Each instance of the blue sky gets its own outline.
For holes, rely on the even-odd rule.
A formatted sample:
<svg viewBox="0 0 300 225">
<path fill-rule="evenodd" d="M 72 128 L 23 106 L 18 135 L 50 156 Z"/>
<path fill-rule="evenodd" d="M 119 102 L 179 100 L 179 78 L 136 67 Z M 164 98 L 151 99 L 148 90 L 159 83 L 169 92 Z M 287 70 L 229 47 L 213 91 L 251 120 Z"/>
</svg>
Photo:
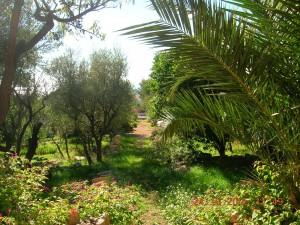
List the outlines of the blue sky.
<svg viewBox="0 0 300 225">
<path fill-rule="evenodd" d="M 51 55 L 61 55 L 65 49 L 72 49 L 78 58 L 84 58 L 88 59 L 89 55 L 95 50 L 102 48 L 120 48 L 127 57 L 128 65 L 128 78 L 136 88 L 141 80 L 147 78 L 151 70 L 152 62 L 156 50 L 136 40 L 132 40 L 126 36 L 122 36 L 118 33 L 116 31 L 123 28 L 145 22 L 153 21 L 159 19 L 155 12 L 147 7 L 150 4 L 145 0 L 138 0 L 133 4 L 126 4 L 119 8 L 111 8 L 102 10 L 88 15 L 84 18 L 85 22 L 88 26 L 97 20 L 102 32 L 106 34 L 106 37 L 104 41 L 99 40 L 95 38 L 91 40 L 89 36 L 85 37 L 81 37 L 70 35 L 66 35 L 64 39 L 63 46 Z"/>
</svg>

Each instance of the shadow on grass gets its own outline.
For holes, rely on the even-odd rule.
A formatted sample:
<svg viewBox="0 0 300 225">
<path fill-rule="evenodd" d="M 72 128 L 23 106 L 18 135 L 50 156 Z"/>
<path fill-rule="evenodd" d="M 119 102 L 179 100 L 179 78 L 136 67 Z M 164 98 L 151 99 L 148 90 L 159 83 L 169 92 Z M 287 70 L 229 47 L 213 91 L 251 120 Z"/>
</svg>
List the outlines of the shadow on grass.
<svg viewBox="0 0 300 225">
<path fill-rule="evenodd" d="M 51 169 L 49 175 L 49 180 L 48 184 L 51 186 L 59 186 L 72 181 L 85 180 L 89 180 L 93 178 L 101 171 L 107 170 L 109 168 L 104 164 L 96 164 L 91 166 L 87 165 L 75 166 L 77 165 L 63 166 L 59 166 L 52 168 Z"/>
<path fill-rule="evenodd" d="M 119 152 L 106 156 L 104 162 L 100 164 L 96 164 L 92 166 L 67 166 L 54 168 L 51 173 L 50 184 L 56 186 L 70 181 L 81 180 L 88 180 L 93 178 L 100 172 L 106 170 L 110 170 L 117 179 L 120 185 L 127 184 L 132 184 L 137 185 L 146 191 L 159 191 L 163 192 L 171 185 L 181 185 L 186 188 L 195 191 L 202 192 L 211 187 L 221 189 L 231 188 L 234 183 L 246 177 L 247 170 L 250 170 L 252 159 L 248 159 L 244 157 L 227 157 L 223 159 L 215 157 L 205 159 L 198 165 L 193 165 L 188 171 L 175 171 L 167 165 L 160 162 L 151 157 L 151 148 L 143 146 L 139 138 L 132 136 L 123 137 Z"/>
</svg>

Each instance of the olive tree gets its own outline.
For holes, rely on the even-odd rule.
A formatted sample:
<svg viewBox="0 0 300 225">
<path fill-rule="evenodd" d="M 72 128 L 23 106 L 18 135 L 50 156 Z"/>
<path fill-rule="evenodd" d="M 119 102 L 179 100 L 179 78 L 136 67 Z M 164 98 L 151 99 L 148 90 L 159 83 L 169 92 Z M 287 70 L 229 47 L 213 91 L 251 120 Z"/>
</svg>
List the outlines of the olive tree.
<svg viewBox="0 0 300 225">
<path fill-rule="evenodd" d="M 77 121 L 77 127 L 78 133 L 86 135 L 80 139 L 84 140 L 83 147 L 86 148 L 84 143 L 91 142 L 95 146 L 95 150 L 97 161 L 102 161 L 102 141 L 104 136 L 112 131 L 116 126 L 115 122 L 121 118 L 128 119 L 124 116 L 120 116 L 126 112 L 131 111 L 131 107 L 133 99 L 131 84 L 126 80 L 127 70 L 127 64 L 125 58 L 119 50 L 100 50 L 91 54 L 90 62 L 84 62 L 78 63 L 73 58 L 72 53 L 65 55 L 54 60 L 51 65 L 48 72 L 56 78 L 57 84 L 57 88 L 56 92 L 61 98 L 62 111 Z"/>
</svg>

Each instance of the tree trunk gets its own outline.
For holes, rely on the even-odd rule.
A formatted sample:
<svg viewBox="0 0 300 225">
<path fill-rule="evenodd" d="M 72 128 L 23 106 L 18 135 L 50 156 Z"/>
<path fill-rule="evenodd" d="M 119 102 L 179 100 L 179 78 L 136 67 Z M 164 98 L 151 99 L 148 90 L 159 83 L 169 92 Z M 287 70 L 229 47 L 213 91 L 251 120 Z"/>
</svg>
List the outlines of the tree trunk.
<svg viewBox="0 0 300 225">
<path fill-rule="evenodd" d="M 226 142 L 222 140 L 220 140 L 219 142 L 218 140 L 217 149 L 221 158 L 223 158 L 227 155 L 225 154 L 226 148 Z"/>
<path fill-rule="evenodd" d="M 18 156 L 20 156 L 22 144 L 23 138 L 23 134 L 21 134 L 17 137 L 16 146 L 16 152 Z"/>
<path fill-rule="evenodd" d="M 38 135 L 41 128 L 43 124 L 40 122 L 35 124 L 34 124 L 31 138 L 28 141 L 28 149 L 26 154 L 26 158 L 30 161 L 31 161 L 36 152 L 36 150 L 38 146 Z"/>
<path fill-rule="evenodd" d="M 94 147 L 92 138 L 88 138 L 87 141 L 87 146 L 89 151 L 93 151 L 93 149 Z"/>
<path fill-rule="evenodd" d="M 10 25 L 10 33 L 8 39 L 8 44 L 6 48 L 5 58 L 4 71 L 0 87 L 0 125 L 4 122 L 9 109 L 10 103 L 10 98 L 12 91 L 12 85 L 16 69 L 16 47 L 18 27 L 20 19 L 21 10 L 24 3 L 24 0 L 15 0 Z"/>
<path fill-rule="evenodd" d="M 83 147 L 84 153 L 89 165 L 92 165 L 93 163 L 93 162 L 88 150 L 88 146 L 86 142 L 84 141 L 83 143 Z"/>
<path fill-rule="evenodd" d="M 64 159 L 64 157 L 63 152 L 62 152 L 60 147 L 58 143 L 55 141 L 54 137 L 52 137 L 52 140 L 55 145 L 56 145 L 57 149 L 59 152 L 62 158 Z"/>
<path fill-rule="evenodd" d="M 115 135 L 111 132 L 109 135 L 110 142 L 110 146 L 112 144 L 114 136 Z"/>
<path fill-rule="evenodd" d="M 66 132 L 63 136 L 64 138 L 65 145 L 65 149 L 67 154 L 68 160 L 70 160 L 69 150 L 68 145 L 68 137 Z"/>
<path fill-rule="evenodd" d="M 23 138 L 27 128 L 32 120 L 33 119 L 31 119 L 27 121 L 22 128 L 20 133 L 17 138 L 16 145 L 16 151 L 17 155 L 20 155 L 21 151 L 22 144 Z"/>
<path fill-rule="evenodd" d="M 13 145 L 13 141 L 14 142 L 12 137 L 7 137 L 6 135 L 5 140 L 5 149 L 6 147 L 7 151 L 10 151 Z"/>
<path fill-rule="evenodd" d="M 103 159 L 102 154 L 102 140 L 103 138 L 102 135 L 96 143 L 96 154 L 97 162 L 102 162 Z"/>
</svg>

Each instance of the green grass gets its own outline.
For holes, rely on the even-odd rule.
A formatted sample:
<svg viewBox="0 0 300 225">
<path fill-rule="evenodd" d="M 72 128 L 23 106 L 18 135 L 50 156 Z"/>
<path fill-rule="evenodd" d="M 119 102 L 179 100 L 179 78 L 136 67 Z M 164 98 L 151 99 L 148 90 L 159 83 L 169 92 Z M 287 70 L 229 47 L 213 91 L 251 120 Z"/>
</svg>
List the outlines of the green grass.
<svg viewBox="0 0 300 225">
<path fill-rule="evenodd" d="M 105 170 L 110 170 L 120 183 L 131 183 L 139 186 L 146 191 L 153 191 L 164 192 L 168 186 L 172 186 L 181 185 L 188 189 L 199 192 L 204 192 L 207 188 L 212 187 L 220 189 L 230 188 L 234 183 L 241 179 L 244 175 L 243 171 L 235 169 L 228 169 L 211 165 L 201 165 L 193 166 L 187 171 L 177 171 L 153 158 L 151 153 L 152 149 L 151 141 L 146 139 L 142 145 L 136 137 L 130 136 L 123 136 L 120 149 L 117 153 L 106 156 L 103 163 L 97 164 L 90 166 L 85 165 L 77 167 L 75 166 L 62 166 L 55 169 L 52 173 L 51 184 L 54 185 L 59 185 L 70 181 L 84 179 L 91 179 L 98 173 Z"/>
<path fill-rule="evenodd" d="M 80 180 L 92 180 L 99 172 L 109 170 L 116 179 L 121 189 L 129 184 L 135 186 L 144 197 L 142 201 L 147 205 L 148 210 L 157 209 L 160 215 L 167 218 L 168 224 L 187 224 L 179 220 L 185 217 L 184 210 L 188 208 L 191 201 L 195 196 L 199 196 L 208 190 L 222 190 L 230 192 L 236 182 L 244 178 L 247 170 L 243 166 L 243 162 L 238 163 L 241 158 L 229 157 L 222 159 L 216 157 L 192 166 L 187 171 L 177 171 L 167 164 L 156 158 L 155 154 L 153 154 L 153 150 L 152 141 L 148 139 L 141 140 L 136 137 L 127 135 L 129 136 L 122 136 L 121 144 L 118 151 L 114 153 L 106 155 L 103 163 L 94 164 L 93 166 L 88 166 L 85 161 L 83 165 L 77 166 L 72 162 L 65 162 L 58 166 L 52 169 L 51 176 L 49 180 L 49 185 L 58 187 L 61 185 Z M 147 203 L 150 196 L 155 196 L 151 204 Z M 150 219 L 155 221 L 155 216 Z"/>
<path fill-rule="evenodd" d="M 91 179 L 96 176 L 96 174 L 100 171 L 106 170 L 105 169 L 105 165 L 97 164 L 92 166 L 84 165 L 78 166 L 74 165 L 60 166 L 53 169 L 52 169 L 50 178 L 49 183 L 50 186 L 59 186 L 73 181 L 82 180 L 87 180 Z"/>
<path fill-rule="evenodd" d="M 57 153 L 58 151 L 55 145 L 51 142 L 43 142 L 41 143 L 40 143 L 37 149 L 36 155 L 49 155 Z"/>
<path fill-rule="evenodd" d="M 122 180 L 129 181 L 134 184 L 141 185 L 144 189 L 149 190 L 164 191 L 168 186 L 181 184 L 187 188 L 197 191 L 205 191 L 208 187 L 222 188 L 230 188 L 232 184 L 238 181 L 244 176 L 243 172 L 235 169 L 218 168 L 214 166 L 209 166 L 201 165 L 193 166 L 187 171 L 176 171 L 164 164 L 162 164 L 150 155 L 152 148 L 150 140 L 146 140 L 143 146 L 140 146 L 133 137 L 123 137 L 122 141 L 121 152 L 109 157 L 105 161 L 107 165 L 115 174 L 118 177 Z"/>
<path fill-rule="evenodd" d="M 91 180 L 100 175 L 97 173 L 109 170 L 117 181 L 114 187 L 116 191 L 122 193 L 127 188 L 133 188 L 136 192 L 134 195 L 140 196 L 138 210 L 142 213 L 151 217 L 146 219 L 152 221 L 161 218 L 167 221 L 159 224 L 199 224 L 198 222 L 204 218 L 208 220 L 214 219 L 216 211 L 220 216 L 224 212 L 224 219 L 227 215 L 227 205 L 215 205 L 214 208 L 207 205 L 200 205 L 196 207 L 193 203 L 195 199 L 205 199 L 211 202 L 216 199 L 221 199 L 225 194 L 228 198 L 235 194 L 236 183 L 246 178 L 251 169 L 251 164 L 254 158 L 248 155 L 248 151 L 244 146 L 237 143 L 233 144 L 234 152 L 233 156 L 222 158 L 213 153 L 211 157 L 200 158 L 197 163 L 181 170 L 175 169 L 159 157 L 150 139 L 143 139 L 130 135 L 122 135 L 121 142 L 118 151 L 105 155 L 103 162 L 89 166 L 85 160 L 81 161 L 80 165 L 74 160 L 61 159 L 56 147 L 50 140 L 40 145 L 34 161 L 53 161 L 58 162 L 58 165 L 52 168 L 49 176 L 48 185 L 51 187 L 60 187 L 61 185 L 68 184 L 70 189 L 75 185 L 73 181 Z M 69 145 L 71 157 L 73 159 L 75 155 L 80 155 L 80 149 L 76 148 L 76 145 L 70 141 Z M 107 139 L 103 145 L 108 145 Z M 52 189 L 49 190 L 59 190 L 64 188 Z M 61 149 L 65 152 L 63 144 Z M 214 220 L 211 224 L 217 224 Z M 97 205 L 98 203 L 93 202 L 91 203 Z M 145 213 L 147 210 L 152 213 Z"/>
</svg>

